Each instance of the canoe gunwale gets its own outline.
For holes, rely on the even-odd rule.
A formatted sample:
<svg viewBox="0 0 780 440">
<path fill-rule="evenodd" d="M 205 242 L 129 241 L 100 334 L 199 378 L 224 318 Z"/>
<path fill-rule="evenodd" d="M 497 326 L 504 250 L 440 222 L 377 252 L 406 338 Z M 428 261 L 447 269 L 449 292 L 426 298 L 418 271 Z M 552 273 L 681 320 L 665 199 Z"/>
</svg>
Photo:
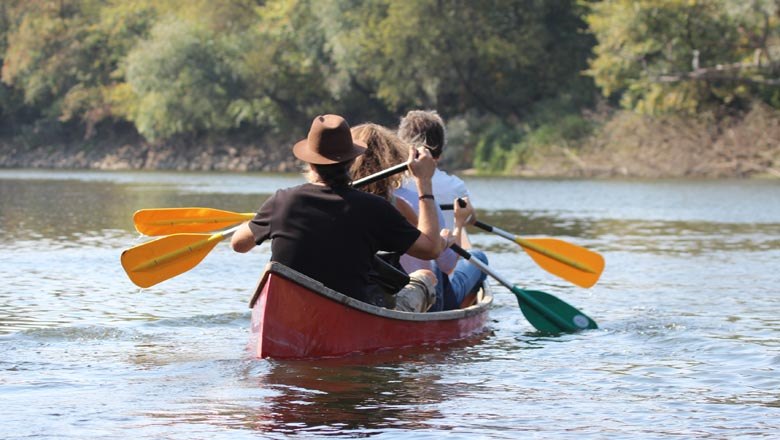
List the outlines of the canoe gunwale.
<svg viewBox="0 0 780 440">
<path fill-rule="evenodd" d="M 300 285 L 313 292 L 349 307 L 369 314 L 395 320 L 410 321 L 424 321 L 457 320 L 484 313 L 492 303 L 493 297 L 488 287 L 488 283 L 483 283 L 483 287 L 477 303 L 464 309 L 460 309 L 437 312 L 429 312 L 419 313 L 398 311 L 372 305 L 350 297 L 327 287 L 321 283 L 278 262 L 269 262 L 265 267 L 249 303 L 249 309 L 253 308 L 258 300 L 268 279 L 271 274 L 280 276 Z"/>
</svg>

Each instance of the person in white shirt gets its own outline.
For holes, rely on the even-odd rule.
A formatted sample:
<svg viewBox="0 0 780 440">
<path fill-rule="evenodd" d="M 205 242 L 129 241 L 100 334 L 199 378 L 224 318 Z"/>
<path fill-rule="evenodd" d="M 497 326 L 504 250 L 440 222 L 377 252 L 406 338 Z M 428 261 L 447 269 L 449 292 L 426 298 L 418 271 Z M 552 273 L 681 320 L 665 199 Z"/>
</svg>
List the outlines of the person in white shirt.
<svg viewBox="0 0 780 440">
<path fill-rule="evenodd" d="M 458 241 L 462 248 L 469 249 L 474 257 L 487 264 L 488 260 L 483 252 L 471 248 L 465 229 L 466 224 L 472 224 L 477 219 L 470 201 L 470 195 L 464 182 L 456 176 L 445 173 L 437 167 L 432 178 L 432 193 L 437 204 L 450 204 L 457 205 L 456 198 L 465 200 L 469 211 L 468 218 L 456 222 L 454 211 L 444 213 L 445 228 L 453 230 L 453 235 L 458 236 Z M 402 118 L 398 130 L 398 137 L 408 144 L 425 146 L 430 152 L 437 164 L 446 146 L 446 134 L 444 121 L 435 111 L 411 110 Z M 438 279 L 437 290 L 443 291 L 444 303 L 441 307 L 445 310 L 459 307 L 466 295 L 484 282 L 485 276 L 473 265 L 461 259 L 455 265 L 439 266 L 440 262 L 434 262 L 433 267 Z M 404 199 L 414 206 L 414 182 L 408 180 L 394 193 Z M 402 258 L 401 264 L 406 263 Z M 440 296 L 443 292 L 437 292 Z"/>
<path fill-rule="evenodd" d="M 446 145 L 446 133 L 443 119 L 434 111 L 411 110 L 401 120 L 398 130 L 398 137 L 408 144 L 420 144 L 425 146 L 431 153 L 434 159 L 438 163 Z M 447 204 L 452 203 L 456 199 L 465 197 L 471 199 L 469 192 L 464 182 L 458 177 L 445 172 L 437 167 L 432 178 L 433 194 L 438 203 Z M 452 230 L 454 218 L 453 212 L 448 212 L 444 214 L 445 227 Z M 403 187 L 415 191 L 414 181 L 409 178 L 403 182 Z"/>
</svg>

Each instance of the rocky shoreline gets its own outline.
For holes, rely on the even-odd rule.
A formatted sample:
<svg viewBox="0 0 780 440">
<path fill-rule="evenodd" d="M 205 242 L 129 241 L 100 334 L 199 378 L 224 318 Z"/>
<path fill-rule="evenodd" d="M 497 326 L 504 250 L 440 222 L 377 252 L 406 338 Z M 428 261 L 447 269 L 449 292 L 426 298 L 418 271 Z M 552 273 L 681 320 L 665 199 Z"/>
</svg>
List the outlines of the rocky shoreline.
<svg viewBox="0 0 780 440">
<path fill-rule="evenodd" d="M 780 154 L 762 151 L 751 154 L 731 155 L 711 149 L 709 153 L 701 148 L 679 149 L 663 144 L 648 148 L 627 148 L 616 152 L 589 147 L 577 149 L 558 147 L 536 153 L 529 163 L 516 168 L 512 174 L 519 177 L 570 178 L 740 178 L 761 177 L 780 178 Z M 15 148 L 8 145 L 0 145 L 0 169 L 119 170 L 221 171 L 228 172 L 298 172 L 302 166 L 287 149 L 271 150 L 252 145 L 234 146 L 212 144 L 192 147 L 153 145 L 142 143 L 79 150 L 76 146 L 42 146 L 30 149 Z M 455 173 L 473 175 L 474 170 L 460 170 Z"/>
<path fill-rule="evenodd" d="M 744 178 L 759 177 L 780 178 L 780 112 L 760 105 L 743 117 L 716 124 L 670 117 L 649 118 L 626 112 L 613 115 L 594 134 L 577 145 L 548 145 L 535 151 L 527 162 L 510 171 L 509 175 L 529 177 L 594 178 Z M 140 170 L 298 172 L 302 166 L 293 156 L 289 147 L 293 142 L 263 142 L 279 146 L 275 148 L 262 147 L 255 143 L 238 140 L 181 140 L 164 143 L 150 143 L 135 135 L 123 137 L 109 137 L 99 142 L 72 141 L 66 142 L 39 142 L 35 147 L 0 139 L 0 168 L 81 169 L 90 170 Z M 473 174 L 468 170 L 459 170 L 464 174 Z"/>
<path fill-rule="evenodd" d="M 74 144 L 25 148 L 15 147 L 8 144 L 0 144 L 0 168 L 76 169 L 93 170 L 166 170 L 189 171 L 230 171 L 293 172 L 299 170 L 299 165 L 288 151 L 273 150 L 252 145 L 242 145 L 236 146 L 210 143 L 191 146 L 186 146 L 181 143 L 169 144 L 153 144 L 141 141 L 136 143 L 126 143 L 115 146 L 105 145 L 87 148 Z"/>
</svg>

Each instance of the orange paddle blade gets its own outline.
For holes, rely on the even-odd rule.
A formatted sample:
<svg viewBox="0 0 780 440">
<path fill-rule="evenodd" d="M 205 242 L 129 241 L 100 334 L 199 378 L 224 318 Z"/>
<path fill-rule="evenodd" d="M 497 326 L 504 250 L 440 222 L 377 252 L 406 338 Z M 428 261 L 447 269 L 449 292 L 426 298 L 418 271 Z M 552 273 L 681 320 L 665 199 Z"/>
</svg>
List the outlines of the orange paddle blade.
<svg viewBox="0 0 780 440">
<path fill-rule="evenodd" d="M 521 246 L 536 263 L 545 270 L 579 286 L 587 288 L 593 286 L 600 277 L 605 265 L 604 258 L 599 254 L 584 248 L 561 240 L 550 238 L 527 238 L 515 237 L 514 241 Z"/>
<path fill-rule="evenodd" d="M 255 213 L 238 213 L 216 209 L 196 207 L 188 207 L 186 208 L 173 208 L 143 209 L 135 212 L 133 219 L 137 231 L 142 234 L 152 236 L 182 233 L 194 233 L 209 232 L 229 227 L 253 218 Z"/>
<path fill-rule="evenodd" d="M 131 281 L 140 287 L 149 287 L 185 272 L 197 265 L 217 244 L 227 236 L 223 233 L 211 234 L 202 234 L 190 233 L 188 234 L 176 234 L 156 239 L 136 246 L 124 251 L 121 256 L 121 263 Z"/>
</svg>

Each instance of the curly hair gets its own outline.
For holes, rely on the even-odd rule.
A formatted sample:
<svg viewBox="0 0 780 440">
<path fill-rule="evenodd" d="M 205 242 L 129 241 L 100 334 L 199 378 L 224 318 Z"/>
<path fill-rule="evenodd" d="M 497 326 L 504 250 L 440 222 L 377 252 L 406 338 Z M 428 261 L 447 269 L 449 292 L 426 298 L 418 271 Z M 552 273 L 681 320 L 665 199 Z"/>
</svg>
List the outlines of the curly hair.
<svg viewBox="0 0 780 440">
<path fill-rule="evenodd" d="M 407 145 L 396 136 L 391 130 L 374 123 L 365 123 L 352 128 L 353 139 L 364 142 L 368 147 L 366 153 L 356 158 L 351 171 L 354 180 L 365 177 L 406 161 L 407 157 Z M 361 190 L 389 199 L 394 189 L 400 187 L 403 178 L 402 175 L 395 175 L 366 186 Z"/>
</svg>

